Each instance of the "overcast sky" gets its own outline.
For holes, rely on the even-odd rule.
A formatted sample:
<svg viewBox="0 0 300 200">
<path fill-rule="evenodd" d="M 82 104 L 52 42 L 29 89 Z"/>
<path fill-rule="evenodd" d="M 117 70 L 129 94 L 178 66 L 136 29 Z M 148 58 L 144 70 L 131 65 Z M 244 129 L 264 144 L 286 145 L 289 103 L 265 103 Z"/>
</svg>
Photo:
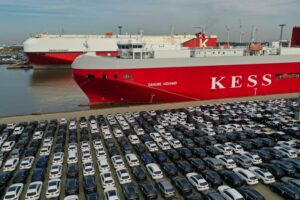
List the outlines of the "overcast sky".
<svg viewBox="0 0 300 200">
<path fill-rule="evenodd" d="M 0 43 L 14 43 L 24 41 L 30 34 L 34 34 L 39 32 L 60 33 L 63 27 L 65 33 L 72 34 L 86 34 L 97 33 L 102 34 L 109 31 L 118 32 L 117 25 L 123 25 L 123 32 L 133 33 L 137 33 L 139 29 L 143 30 L 145 34 L 170 34 L 170 26 L 174 25 L 176 34 L 193 33 L 200 30 L 192 27 L 206 27 L 207 34 L 214 34 L 218 36 L 220 41 L 227 40 L 227 36 L 226 25 L 229 29 L 231 41 L 239 41 L 240 23 L 244 32 L 243 41 L 249 41 L 252 26 L 256 26 L 258 30 L 256 39 L 264 41 L 278 40 L 280 32 L 278 24 L 283 23 L 287 24 L 284 31 L 284 39 L 290 39 L 292 26 L 300 25 L 300 0 L 0 0 Z"/>
</svg>

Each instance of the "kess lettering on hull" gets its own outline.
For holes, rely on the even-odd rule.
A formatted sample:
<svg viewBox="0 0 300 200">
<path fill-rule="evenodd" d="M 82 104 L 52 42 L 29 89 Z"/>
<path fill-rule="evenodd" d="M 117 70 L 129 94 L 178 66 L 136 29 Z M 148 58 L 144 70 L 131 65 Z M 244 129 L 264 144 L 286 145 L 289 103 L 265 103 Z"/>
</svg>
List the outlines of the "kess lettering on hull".
<svg viewBox="0 0 300 200">
<path fill-rule="evenodd" d="M 257 75 L 249 75 L 247 78 L 247 85 L 245 86 L 242 84 L 243 78 L 243 76 L 232 76 L 230 77 L 231 81 L 229 82 L 231 83 L 230 85 L 223 83 L 229 78 L 225 76 L 217 77 L 213 77 L 211 78 L 212 82 L 211 86 L 211 90 L 219 89 L 234 88 L 242 88 L 243 86 L 245 87 L 255 87 L 259 84 Z M 269 86 L 272 84 L 272 80 L 271 79 L 272 75 L 270 74 L 266 74 L 262 76 L 261 82 L 261 86 Z"/>
</svg>

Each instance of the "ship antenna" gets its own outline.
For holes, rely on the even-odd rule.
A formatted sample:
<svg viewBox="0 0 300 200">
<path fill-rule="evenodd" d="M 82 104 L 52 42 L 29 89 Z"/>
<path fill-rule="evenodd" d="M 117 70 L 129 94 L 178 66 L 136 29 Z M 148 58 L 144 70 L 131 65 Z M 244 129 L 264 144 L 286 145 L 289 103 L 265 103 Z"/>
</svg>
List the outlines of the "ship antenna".
<svg viewBox="0 0 300 200">
<path fill-rule="evenodd" d="M 251 39 L 251 43 L 254 43 L 255 39 L 255 35 L 258 29 L 254 26 L 252 26 Z"/>
<path fill-rule="evenodd" d="M 283 30 L 286 25 L 287 24 L 279 24 L 280 28 L 281 28 L 280 33 L 280 38 L 279 42 L 280 46 L 282 46 L 283 36 Z"/>
<path fill-rule="evenodd" d="M 240 31 L 239 42 L 241 45 L 242 41 L 242 34 L 243 36 L 242 29 L 242 23 L 240 18 L 239 21 L 239 25 Z"/>
<path fill-rule="evenodd" d="M 123 34 L 122 33 L 122 30 L 123 26 L 121 25 L 118 26 L 119 31 L 119 35 Z"/>
<path fill-rule="evenodd" d="M 230 28 L 226 25 L 225 27 L 227 31 L 227 44 L 229 48 L 230 33 Z"/>
<path fill-rule="evenodd" d="M 174 37 L 175 27 L 172 23 L 171 28 L 171 41 L 173 45 L 174 43 Z"/>
</svg>

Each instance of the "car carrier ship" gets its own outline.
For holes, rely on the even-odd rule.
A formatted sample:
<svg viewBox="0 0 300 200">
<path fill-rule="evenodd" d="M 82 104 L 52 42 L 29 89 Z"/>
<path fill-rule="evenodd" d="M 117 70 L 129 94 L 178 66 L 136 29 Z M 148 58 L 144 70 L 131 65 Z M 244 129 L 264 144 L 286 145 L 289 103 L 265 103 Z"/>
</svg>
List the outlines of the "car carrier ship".
<svg viewBox="0 0 300 200">
<path fill-rule="evenodd" d="M 95 52 L 99 56 L 103 56 L 114 57 L 118 55 L 118 51 L 117 42 L 132 39 L 140 38 L 142 35 L 115 35 L 109 32 L 104 35 L 61 35 L 39 34 L 29 38 L 23 43 L 24 49 L 24 53 L 27 55 L 29 63 L 33 65 L 35 69 L 42 68 L 70 68 L 71 65 L 75 58 L 82 54 L 89 52 Z M 171 36 L 165 35 L 143 35 L 143 41 L 151 43 L 169 43 L 174 42 L 183 43 L 193 39 L 194 35 L 175 35 Z M 210 40 L 198 45 L 202 45 L 209 46 L 213 44 L 216 39 L 215 36 L 211 36 Z"/>
<path fill-rule="evenodd" d="M 248 47 L 232 48 L 194 48 L 182 47 L 182 45 L 149 44 L 141 40 L 118 41 L 119 56 L 115 58 L 107 57 L 100 57 L 92 53 L 79 56 L 72 64 L 73 76 L 78 85 L 88 97 L 91 104 L 98 103 L 144 103 L 165 102 L 186 101 L 261 95 L 298 92 L 300 89 L 300 47 L 281 47 L 280 42 L 274 42 L 269 46 L 262 46 L 256 43 L 251 43 Z"/>
</svg>

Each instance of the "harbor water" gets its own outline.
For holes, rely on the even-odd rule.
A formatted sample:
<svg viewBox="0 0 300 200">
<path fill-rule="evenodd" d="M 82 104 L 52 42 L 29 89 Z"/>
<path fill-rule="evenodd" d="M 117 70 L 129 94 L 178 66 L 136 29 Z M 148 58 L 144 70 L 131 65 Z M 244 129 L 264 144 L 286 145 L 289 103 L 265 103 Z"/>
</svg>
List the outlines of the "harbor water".
<svg viewBox="0 0 300 200">
<path fill-rule="evenodd" d="M 89 103 L 87 98 L 72 78 L 72 72 L 70 69 L 34 70 L 9 70 L 6 65 L 0 65 L 0 117 L 16 115 L 35 114 L 52 112 L 56 112 L 80 110 L 86 110 L 91 108 L 84 106 L 78 106 L 80 105 Z"/>
</svg>

